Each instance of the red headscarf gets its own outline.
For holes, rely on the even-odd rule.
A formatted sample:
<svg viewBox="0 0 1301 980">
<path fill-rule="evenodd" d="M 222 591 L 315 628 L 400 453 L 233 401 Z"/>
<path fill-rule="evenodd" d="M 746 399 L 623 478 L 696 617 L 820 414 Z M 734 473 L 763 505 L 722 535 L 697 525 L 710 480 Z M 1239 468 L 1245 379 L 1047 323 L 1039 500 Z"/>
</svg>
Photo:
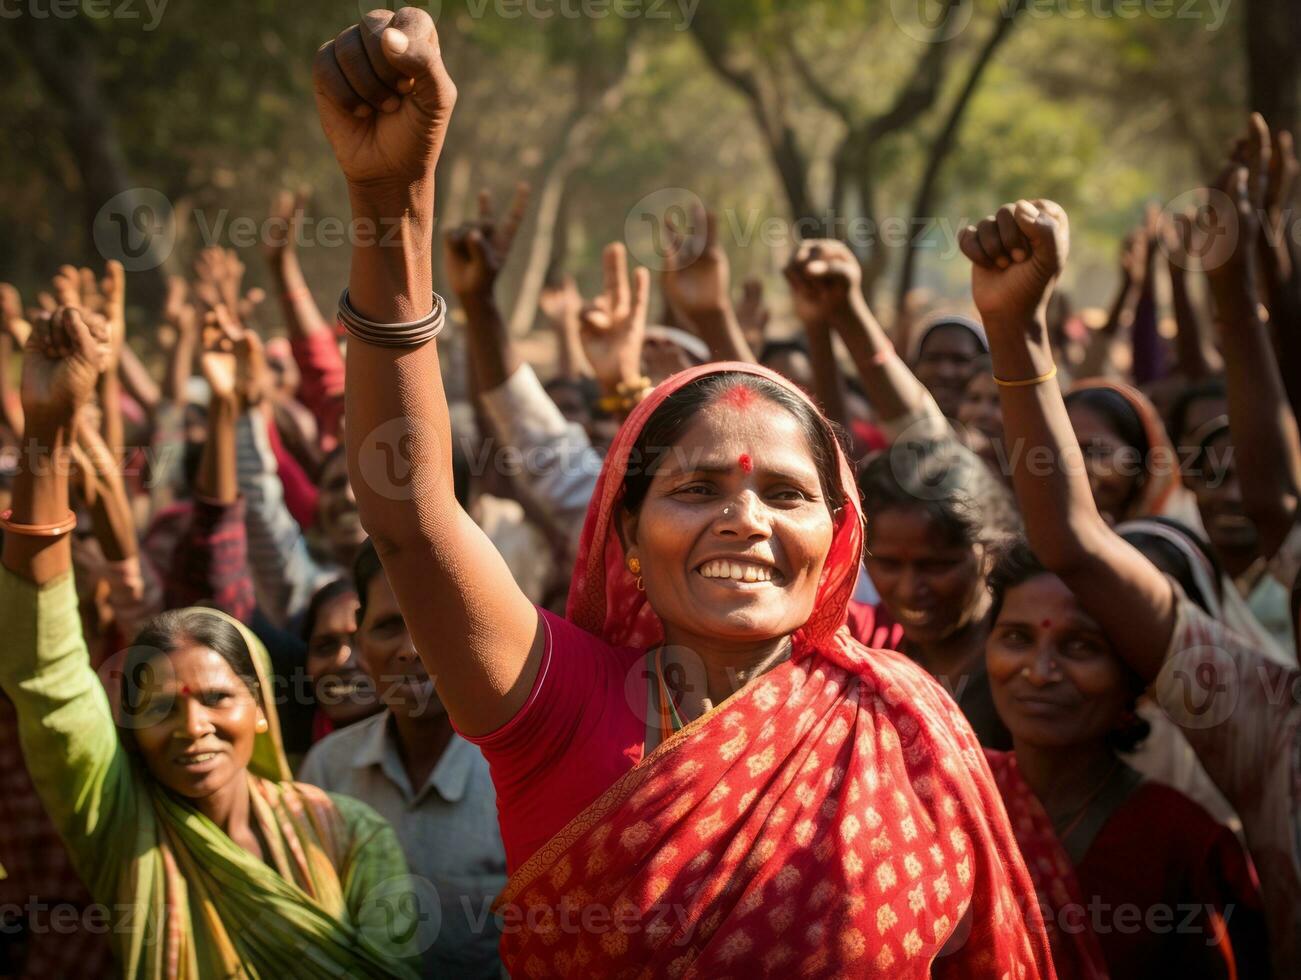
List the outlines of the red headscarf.
<svg viewBox="0 0 1301 980">
<path fill-rule="evenodd" d="M 625 557 L 617 526 L 630 454 L 648 420 L 672 394 L 704 376 L 731 371 L 766 378 L 808 402 L 807 396 L 780 375 L 756 364 L 724 361 L 686 370 L 663 381 L 627 418 L 611 446 L 592 497 L 580 542 L 579 557 L 572 578 L 566 618 L 615 647 L 649 648 L 663 642 L 663 627 L 625 564 Z M 863 517 L 853 473 L 828 424 L 812 402 L 808 404 L 837 447 L 838 478 L 846 505 L 837 513 L 831 547 L 824 565 L 812 618 L 794 637 L 796 658 L 816 647 L 837 651 L 845 639 L 837 634 L 845 621 L 856 580 L 863 541 Z"/>
<path fill-rule="evenodd" d="M 849 466 L 837 449 L 844 506 L 838 513 L 812 617 L 795 635 L 793 656 L 663 742 L 521 866 L 497 902 L 503 921 L 502 957 L 512 977 L 890 977 L 1053 977 L 1052 964 L 1035 894 L 980 747 L 952 700 L 916 665 L 896 653 L 866 650 L 843 628 L 863 540 L 857 492 Z M 706 374 L 734 371 L 763 377 L 794 393 L 799 391 L 779 376 L 755 365 L 715 364 L 671 377 L 631 414 L 611 447 L 589 511 L 571 591 L 569 619 L 615 646 L 649 646 L 662 640 L 662 626 L 625 568 L 616 523 L 631 448 L 651 415 L 674 392 Z"/>
</svg>

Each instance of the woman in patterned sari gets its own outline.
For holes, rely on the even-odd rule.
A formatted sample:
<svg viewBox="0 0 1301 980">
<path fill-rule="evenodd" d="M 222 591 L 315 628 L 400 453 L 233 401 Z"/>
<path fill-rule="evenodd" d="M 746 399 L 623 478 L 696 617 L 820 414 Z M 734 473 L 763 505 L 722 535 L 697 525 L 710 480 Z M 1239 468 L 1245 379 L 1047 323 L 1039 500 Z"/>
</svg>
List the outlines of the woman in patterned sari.
<svg viewBox="0 0 1301 980">
<path fill-rule="evenodd" d="M 315 76 L 322 122 L 351 187 L 355 216 L 401 227 L 400 245 L 357 246 L 340 316 L 349 327 L 346 438 L 357 499 L 412 635 L 455 725 L 483 748 L 492 769 L 512 881 L 498 903 L 505 965 L 513 977 L 797 975 L 816 977 L 1049 976 L 1052 970 L 1034 895 L 978 744 L 951 700 L 907 659 L 853 643 L 844 628 L 862 545 L 861 518 L 851 473 L 828 424 L 797 389 L 755 364 L 713 365 L 678 374 L 650 392 L 633 363 L 617 395 L 633 410 L 610 450 L 587 520 L 567 618 L 535 609 L 453 494 L 448 406 L 441 384 L 429 276 L 433 170 L 456 92 L 440 60 L 433 24 L 421 9 L 376 13 L 320 50 Z M 643 330 L 649 275 L 640 269 L 632 286 L 620 266 L 603 317 L 612 344 Z M 690 271 L 706 277 L 719 271 L 703 258 Z"/>
</svg>

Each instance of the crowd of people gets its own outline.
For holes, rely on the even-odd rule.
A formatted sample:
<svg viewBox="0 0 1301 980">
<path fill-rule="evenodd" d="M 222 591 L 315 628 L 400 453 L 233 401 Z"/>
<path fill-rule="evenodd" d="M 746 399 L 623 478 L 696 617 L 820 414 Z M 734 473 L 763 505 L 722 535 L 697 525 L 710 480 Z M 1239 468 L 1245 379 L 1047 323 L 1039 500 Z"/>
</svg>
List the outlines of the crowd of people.
<svg viewBox="0 0 1301 980">
<path fill-rule="evenodd" d="M 702 210 L 671 233 L 659 283 L 616 242 L 603 251 L 603 291 L 585 300 L 571 279 L 547 286 L 540 306 L 561 354 L 544 381 L 522 357 L 497 304 L 496 287 L 528 203 L 524 186 L 502 216 L 482 194 L 477 219 L 439 236 L 448 298 L 433 292 L 436 165 L 457 97 L 425 11 L 372 12 L 317 51 L 314 74 L 320 119 L 348 187 L 354 219 L 395 233 L 355 243 L 335 325 L 319 311 L 290 232 L 266 249 L 283 327 L 276 330 L 235 253 L 210 246 L 166 298 L 166 367 L 157 377 L 128 343 L 124 270 L 63 267 L 31 306 L 0 285 L 0 436 L 8 450 L 0 520 L 0 976 L 257 977 L 1292 977 L 1301 969 L 1301 582 L 1301 276 L 1292 250 L 1292 138 L 1253 114 L 1197 215 L 1150 213 L 1124 243 L 1119 288 L 1103 322 L 1087 324 L 1057 287 L 1070 251 L 1069 218 L 1052 200 L 1015 200 L 960 233 L 977 318 L 910 303 L 886 332 L 865 300 L 859 260 L 838 240 L 799 242 L 785 271 L 796 329 L 782 337 L 754 283 L 736 301 L 716 218 Z M 468 399 L 448 403 L 438 336 L 450 324 L 465 337 Z M 308 202 L 284 193 L 273 216 L 291 230 Z M 500 447 L 531 461 L 523 476 L 486 464 Z"/>
</svg>

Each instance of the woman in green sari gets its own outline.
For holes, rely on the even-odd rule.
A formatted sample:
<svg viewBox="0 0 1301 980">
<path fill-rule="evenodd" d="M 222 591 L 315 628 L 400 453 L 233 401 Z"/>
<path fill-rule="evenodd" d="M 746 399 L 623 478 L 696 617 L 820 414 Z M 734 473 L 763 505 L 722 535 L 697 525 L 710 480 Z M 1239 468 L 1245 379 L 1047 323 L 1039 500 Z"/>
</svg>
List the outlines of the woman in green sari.
<svg viewBox="0 0 1301 980">
<path fill-rule="evenodd" d="M 24 361 L 22 385 L 27 452 L 15 484 L 12 510 L 0 515 L 4 536 L 0 589 L 0 619 L 6 635 L 0 658 L 0 685 L 16 705 L 24 757 L 36 788 L 95 901 L 106 909 L 111 940 L 123 974 L 131 978 L 339 976 L 409 977 L 420 939 L 412 886 L 397 839 L 388 824 L 364 804 L 290 781 L 267 679 L 265 649 L 241 624 L 209 609 L 166 612 L 149 623 L 125 657 L 119 721 L 89 660 L 80 625 L 70 563 L 67 455 L 79 410 L 89 399 L 108 352 L 108 327 L 98 316 L 63 307 L 35 326 Z"/>
</svg>

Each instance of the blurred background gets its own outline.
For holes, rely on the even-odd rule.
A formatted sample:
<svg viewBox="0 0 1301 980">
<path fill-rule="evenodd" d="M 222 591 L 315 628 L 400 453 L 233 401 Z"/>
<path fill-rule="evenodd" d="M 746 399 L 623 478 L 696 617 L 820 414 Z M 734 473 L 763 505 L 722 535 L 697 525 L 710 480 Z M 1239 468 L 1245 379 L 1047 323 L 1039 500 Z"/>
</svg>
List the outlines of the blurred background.
<svg viewBox="0 0 1301 980">
<path fill-rule="evenodd" d="M 599 279 L 600 248 L 626 236 L 635 258 L 654 264 L 643 239 L 657 230 L 646 214 L 693 194 L 718 212 L 736 283 L 749 274 L 764 280 L 779 320 L 785 303 L 780 271 L 797 237 L 827 233 L 849 238 L 866 267 L 871 299 L 885 320 L 911 285 L 963 303 L 969 274 L 952 241 L 962 224 L 1017 196 L 1052 196 L 1068 209 L 1075 233 L 1069 286 L 1078 306 L 1105 306 L 1116 278 L 1119 243 L 1150 201 L 1165 206 L 1208 180 L 1249 107 L 1263 111 L 1272 127 L 1297 129 L 1301 3 L 1290 0 L 429 0 L 460 97 L 439 175 L 438 210 L 444 227 L 473 215 L 477 191 L 491 188 L 503 206 L 516 182 L 530 181 L 534 192 L 501 298 L 519 335 L 532 328 L 542 281 L 570 272 L 589 293 Z M 14 281 L 28 301 L 61 262 L 127 261 L 134 344 L 146 347 L 167 274 L 186 270 L 201 246 L 237 247 L 253 285 L 269 285 L 258 241 L 277 188 L 309 187 L 311 226 L 298 251 L 319 303 L 329 311 L 346 274 L 346 191 L 317 123 L 309 73 L 314 50 L 372 6 L 335 0 L 294 4 L 264 0 L 4 0 L 0 5 L 4 153 L 0 155 L 0 279 Z M 274 302 L 259 314 L 265 332 L 279 333 Z"/>
</svg>

